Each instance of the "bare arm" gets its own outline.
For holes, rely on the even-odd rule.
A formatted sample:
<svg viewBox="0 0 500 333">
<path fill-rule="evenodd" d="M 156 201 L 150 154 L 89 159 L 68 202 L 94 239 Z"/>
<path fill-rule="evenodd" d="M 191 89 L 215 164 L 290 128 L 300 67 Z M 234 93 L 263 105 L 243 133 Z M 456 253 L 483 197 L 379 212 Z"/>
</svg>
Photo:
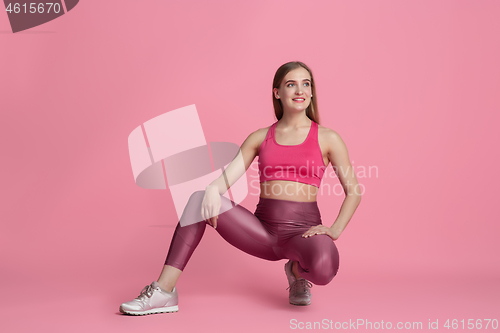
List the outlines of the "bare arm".
<svg viewBox="0 0 500 333">
<path fill-rule="evenodd" d="M 331 131 L 328 136 L 328 157 L 341 183 L 346 195 L 338 216 L 334 223 L 330 228 L 332 231 L 335 239 L 338 238 L 345 228 L 352 217 L 361 200 L 361 190 L 349 159 L 347 147 L 338 133 Z"/>
<path fill-rule="evenodd" d="M 221 195 L 225 193 L 247 170 L 255 158 L 258 154 L 259 146 L 264 139 L 266 134 L 266 129 L 259 129 L 248 136 L 242 144 L 236 156 L 235 157 L 221 175 L 215 180 L 206 187 L 208 188 L 213 188 Z"/>
<path fill-rule="evenodd" d="M 320 225 L 312 227 L 301 236 L 305 237 L 311 237 L 317 234 L 326 234 L 334 240 L 338 239 L 352 217 L 361 200 L 361 191 L 349 159 L 347 148 L 339 134 L 332 130 L 329 130 L 326 136 L 326 142 L 328 154 L 328 158 L 332 165 L 343 187 L 346 196 L 340 210 L 339 215 L 331 227 Z"/>
</svg>

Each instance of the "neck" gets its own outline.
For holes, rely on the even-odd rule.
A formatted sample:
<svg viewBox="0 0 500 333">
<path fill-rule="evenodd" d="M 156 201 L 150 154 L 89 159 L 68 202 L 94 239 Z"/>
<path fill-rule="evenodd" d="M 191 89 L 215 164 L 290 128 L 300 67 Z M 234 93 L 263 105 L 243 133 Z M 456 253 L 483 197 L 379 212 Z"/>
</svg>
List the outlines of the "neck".
<svg viewBox="0 0 500 333">
<path fill-rule="evenodd" d="M 298 113 L 294 112 L 284 112 L 282 118 L 278 121 L 281 123 L 286 127 L 293 127 L 298 128 L 304 126 L 310 126 L 312 120 L 309 119 L 306 114 L 305 110 L 303 111 Z"/>
</svg>

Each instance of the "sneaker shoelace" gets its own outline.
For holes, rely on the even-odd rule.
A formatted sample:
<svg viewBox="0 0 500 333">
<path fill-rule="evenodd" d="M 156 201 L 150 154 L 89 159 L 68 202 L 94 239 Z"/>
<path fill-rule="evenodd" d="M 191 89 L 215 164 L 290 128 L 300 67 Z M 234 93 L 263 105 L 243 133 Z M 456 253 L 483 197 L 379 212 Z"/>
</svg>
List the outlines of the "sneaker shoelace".
<svg viewBox="0 0 500 333">
<path fill-rule="evenodd" d="M 144 298 L 149 298 L 152 296 L 155 289 L 150 285 L 146 285 L 142 290 L 140 294 L 137 298 L 137 299 L 142 300 L 146 299 Z"/>
<path fill-rule="evenodd" d="M 313 286 L 311 282 L 302 278 L 303 279 L 298 279 L 293 282 L 286 290 L 289 290 L 290 288 L 290 291 L 295 292 L 308 293 L 310 288 Z"/>
</svg>

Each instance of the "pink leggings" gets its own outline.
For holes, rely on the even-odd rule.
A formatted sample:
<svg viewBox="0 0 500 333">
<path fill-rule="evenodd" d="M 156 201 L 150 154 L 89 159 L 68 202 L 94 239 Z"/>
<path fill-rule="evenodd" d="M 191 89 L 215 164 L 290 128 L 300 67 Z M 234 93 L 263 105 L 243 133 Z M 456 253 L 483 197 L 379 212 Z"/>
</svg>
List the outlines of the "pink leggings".
<svg viewBox="0 0 500 333">
<path fill-rule="evenodd" d="M 229 208 L 218 216 L 216 231 L 228 242 L 237 248 L 253 256 L 272 261 L 287 259 L 298 261 L 298 271 L 301 276 L 317 285 L 327 285 L 337 273 L 339 266 L 339 253 L 333 240 L 328 235 L 316 235 L 306 238 L 300 236 L 312 226 L 322 224 L 320 213 L 317 202 L 301 202 L 264 198 L 260 197 L 254 214 L 242 206 L 237 204 L 221 195 L 221 212 L 223 207 Z M 174 233 L 166 259 L 165 264 L 183 270 L 202 237 L 208 222 L 203 221 L 182 227 L 179 222 Z M 198 217 L 197 221 L 201 221 L 201 204 L 205 191 L 196 191 L 191 196 L 189 201 L 184 210 L 184 214 L 194 214 Z"/>
</svg>

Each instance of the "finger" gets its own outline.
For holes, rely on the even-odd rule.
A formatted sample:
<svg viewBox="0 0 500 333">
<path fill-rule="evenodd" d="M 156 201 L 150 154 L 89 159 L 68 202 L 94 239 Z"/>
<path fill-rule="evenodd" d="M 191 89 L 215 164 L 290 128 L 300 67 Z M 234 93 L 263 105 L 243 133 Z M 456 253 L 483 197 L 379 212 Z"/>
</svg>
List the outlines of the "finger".
<svg viewBox="0 0 500 333">
<path fill-rule="evenodd" d="M 306 231 L 303 235 L 304 237 L 308 237 L 310 236 L 314 233 L 315 229 L 315 227 L 311 227 L 310 229 Z"/>
<path fill-rule="evenodd" d="M 215 219 L 213 215 L 213 211 L 211 210 L 209 210 L 209 214 L 208 216 L 210 217 L 208 217 L 210 221 L 211 226 L 215 228 L 216 227 L 216 223 Z"/>
<path fill-rule="evenodd" d="M 217 226 L 217 219 L 218 217 L 216 207 L 212 207 L 210 214 L 213 224 L 215 230 Z"/>
<path fill-rule="evenodd" d="M 206 208 L 204 208 L 204 221 L 208 223 L 210 226 L 211 224 L 211 222 L 209 217 L 208 212 Z"/>
<path fill-rule="evenodd" d="M 204 218 L 205 221 L 209 222 L 207 211 L 207 210 L 204 206 L 203 210 L 203 214 Z"/>
<path fill-rule="evenodd" d="M 209 216 L 208 216 L 212 223 L 212 225 L 213 225 L 215 221 L 214 218 L 215 216 L 214 211 L 214 207 L 210 207 L 209 210 Z"/>
<path fill-rule="evenodd" d="M 210 216 L 210 210 L 207 208 L 205 208 L 205 217 L 210 225 L 212 225 L 212 218 Z"/>
</svg>

